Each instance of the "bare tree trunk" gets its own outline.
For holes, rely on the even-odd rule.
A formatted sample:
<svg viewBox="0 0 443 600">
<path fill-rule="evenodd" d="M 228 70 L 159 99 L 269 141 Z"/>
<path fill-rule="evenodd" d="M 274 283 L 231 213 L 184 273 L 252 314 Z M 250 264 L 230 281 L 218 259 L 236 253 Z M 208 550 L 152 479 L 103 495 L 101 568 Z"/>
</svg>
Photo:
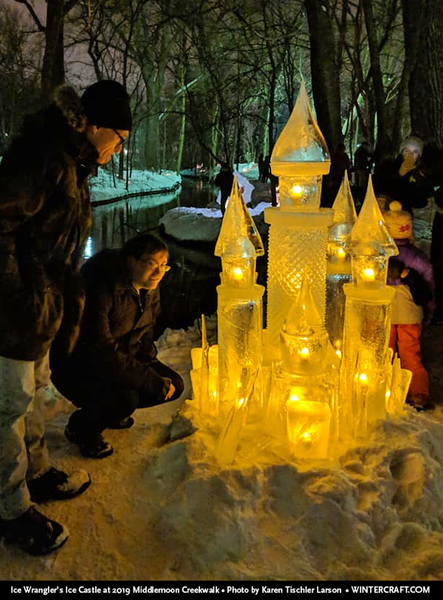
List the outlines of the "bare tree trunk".
<svg viewBox="0 0 443 600">
<path fill-rule="evenodd" d="M 340 87 L 339 74 L 336 62 L 336 50 L 330 16 L 324 9 L 324 3 L 317 0 L 305 0 L 305 4 L 310 34 L 311 77 L 314 100 L 318 122 L 331 152 L 342 142 L 341 120 L 340 113 Z"/>
<path fill-rule="evenodd" d="M 46 42 L 42 70 L 42 83 L 41 85 L 43 101 L 49 99 L 54 88 L 64 82 L 65 75 L 64 66 L 63 29 L 64 13 L 64 0 L 47 0 L 47 19 L 45 33 Z"/>
<path fill-rule="evenodd" d="M 429 0 L 402 0 L 406 60 L 409 64 L 411 75 L 409 81 L 409 95 L 412 133 L 418 135 L 427 143 L 431 142 L 443 148 L 443 116 L 441 108 L 441 99 L 443 95 L 443 71 L 441 67 L 443 59 L 443 5 L 441 1 Z"/>
<path fill-rule="evenodd" d="M 387 119 L 385 99 L 386 101 L 380 62 L 378 44 L 376 36 L 376 27 L 373 13 L 372 0 L 362 0 L 363 7 L 367 32 L 371 63 L 371 68 L 375 97 L 375 102 L 377 114 L 377 131 L 376 152 L 379 159 L 383 157 L 389 153 L 390 143 L 389 143 Z"/>
</svg>

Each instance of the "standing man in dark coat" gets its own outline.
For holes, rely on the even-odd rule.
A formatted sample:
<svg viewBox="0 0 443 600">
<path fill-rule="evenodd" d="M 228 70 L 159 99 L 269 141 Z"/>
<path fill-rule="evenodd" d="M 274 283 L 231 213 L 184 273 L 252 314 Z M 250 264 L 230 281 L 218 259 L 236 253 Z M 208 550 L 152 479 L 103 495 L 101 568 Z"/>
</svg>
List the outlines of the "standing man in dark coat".
<svg viewBox="0 0 443 600">
<path fill-rule="evenodd" d="M 221 211 L 224 216 L 226 208 L 226 202 L 230 195 L 232 188 L 234 176 L 233 174 L 233 170 L 227 163 L 223 162 L 220 170 L 214 181 L 215 185 L 220 188 L 221 198 Z"/>
<path fill-rule="evenodd" d="M 128 95 L 120 84 L 110 81 L 102 81 L 89 87 L 80 99 L 71 87 L 62 87 L 56 92 L 53 104 L 26 120 L 19 136 L 13 141 L 0 166 L 0 537 L 18 544 L 31 555 L 52 552 L 66 541 L 69 533 L 63 525 L 49 519 L 36 510 L 33 503 L 47 500 L 71 498 L 84 491 L 90 484 L 90 476 L 84 469 L 69 475 L 50 466 L 44 438 L 44 420 L 39 389 L 49 383 L 50 372 L 48 364 L 49 349 L 61 326 L 64 331 L 65 352 L 72 350 L 81 315 L 83 300 L 81 282 L 77 269 L 91 224 L 90 198 L 86 179 L 94 165 L 107 163 L 114 152 L 118 152 L 131 127 L 131 114 Z"/>
<path fill-rule="evenodd" d="M 134 421 L 131 415 L 136 409 L 150 407 L 179 397 L 184 389 L 183 381 L 179 374 L 159 361 L 154 343 L 154 329 L 157 315 L 160 311 L 160 299 L 158 286 L 168 269 L 168 249 L 162 240 L 148 234 L 130 239 L 121 250 L 103 250 L 87 261 L 82 269 L 86 290 L 86 303 L 79 341 L 71 357 L 64 363 L 53 362 L 53 382 L 63 395 L 79 408 L 71 417 L 65 431 L 67 439 L 78 444 L 83 455 L 92 458 L 103 458 L 113 453 L 113 447 L 103 439 L 102 433 L 105 428 L 124 429 L 132 426 Z"/>
</svg>

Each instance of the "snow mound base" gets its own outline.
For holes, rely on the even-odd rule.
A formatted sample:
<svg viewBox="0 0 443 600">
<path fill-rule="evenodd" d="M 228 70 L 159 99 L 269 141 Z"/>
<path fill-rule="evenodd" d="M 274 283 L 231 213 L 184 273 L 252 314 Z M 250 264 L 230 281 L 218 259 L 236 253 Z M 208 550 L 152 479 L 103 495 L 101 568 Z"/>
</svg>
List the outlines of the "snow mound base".
<svg viewBox="0 0 443 600">
<path fill-rule="evenodd" d="M 173 557 L 177 578 L 241 580 L 255 579 L 290 580 L 435 580 L 443 578 L 443 426 L 431 416 L 417 414 L 409 408 L 403 417 L 379 423 L 368 442 L 349 451 L 334 463 L 297 463 L 257 465 L 236 464 L 220 470 L 213 457 L 214 440 L 208 430 L 193 431 L 192 401 L 186 401 L 180 412 L 181 425 L 187 421 L 189 436 L 152 450 L 147 459 L 145 475 L 150 484 L 150 492 L 157 509 L 153 524 L 154 530 Z"/>
</svg>

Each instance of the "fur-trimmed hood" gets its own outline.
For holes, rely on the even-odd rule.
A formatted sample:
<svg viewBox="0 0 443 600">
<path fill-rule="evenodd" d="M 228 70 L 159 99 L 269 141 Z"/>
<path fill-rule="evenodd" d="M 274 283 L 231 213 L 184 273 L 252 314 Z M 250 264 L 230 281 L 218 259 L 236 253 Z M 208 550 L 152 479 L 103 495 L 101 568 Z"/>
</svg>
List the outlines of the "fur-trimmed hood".
<svg viewBox="0 0 443 600">
<path fill-rule="evenodd" d="M 85 131 L 87 124 L 87 118 L 84 112 L 80 97 L 72 87 L 67 85 L 57 87 L 54 93 L 54 104 L 62 113 L 68 125 L 78 132 L 81 133 Z"/>
</svg>

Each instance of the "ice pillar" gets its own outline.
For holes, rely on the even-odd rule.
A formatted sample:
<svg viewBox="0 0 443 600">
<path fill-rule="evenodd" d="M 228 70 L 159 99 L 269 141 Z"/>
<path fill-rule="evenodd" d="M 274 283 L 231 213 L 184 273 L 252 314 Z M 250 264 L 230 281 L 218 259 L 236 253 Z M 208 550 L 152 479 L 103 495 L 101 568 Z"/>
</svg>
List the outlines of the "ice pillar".
<svg viewBox="0 0 443 600">
<path fill-rule="evenodd" d="M 279 177 L 279 206 L 265 209 L 265 220 L 269 225 L 267 332 L 266 344 L 276 345 L 285 319 L 298 293 L 303 279 L 307 279 L 324 321 L 325 311 L 327 251 L 328 229 L 332 222 L 333 214 L 332 209 L 320 209 L 321 182 L 323 174 L 329 173 L 330 161 L 327 145 L 313 115 L 303 82 L 297 101 L 289 120 L 276 142 L 271 159 L 271 169 L 273 174 Z"/>
<path fill-rule="evenodd" d="M 339 413 L 340 438 L 343 440 L 366 436 L 367 424 L 386 417 L 386 395 L 388 388 L 390 357 L 388 350 L 390 331 L 390 319 L 391 303 L 394 293 L 393 289 L 386 286 L 387 266 L 389 257 L 398 253 L 397 248 L 387 229 L 373 191 L 371 179 L 369 179 L 366 197 L 358 218 L 349 236 L 347 243 L 351 258 L 353 283 L 343 285 L 346 298 L 342 364 L 340 376 Z"/>
<path fill-rule="evenodd" d="M 350 283 L 352 279 L 350 255 L 346 251 L 346 241 L 356 220 L 356 213 L 348 179 L 346 172 L 332 208 L 334 212 L 333 223 L 329 230 L 328 237 L 328 257 L 326 287 L 326 326 L 331 342 L 340 358 L 342 354 L 343 328 L 344 320 L 345 298 L 343 287 L 344 283 Z"/>
<path fill-rule="evenodd" d="M 221 285 L 217 287 L 218 299 L 218 326 L 220 415 L 224 424 L 217 446 L 216 454 L 220 463 L 230 462 L 234 458 L 249 402 L 254 391 L 254 386 L 262 363 L 262 299 L 264 287 L 256 284 L 255 262 L 257 254 L 263 254 L 264 250 L 261 240 L 238 189 L 237 181 L 234 177 L 234 183 L 218 240 L 216 245 L 215 254 L 222 259 Z"/>
</svg>

